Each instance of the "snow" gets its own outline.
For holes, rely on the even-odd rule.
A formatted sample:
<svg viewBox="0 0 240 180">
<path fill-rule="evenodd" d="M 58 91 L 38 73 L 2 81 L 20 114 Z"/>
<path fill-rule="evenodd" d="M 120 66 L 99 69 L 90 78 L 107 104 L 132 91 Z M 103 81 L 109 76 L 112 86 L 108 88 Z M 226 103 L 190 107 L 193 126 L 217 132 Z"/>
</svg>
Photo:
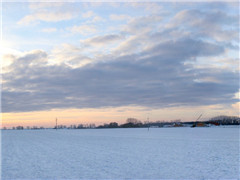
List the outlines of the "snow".
<svg viewBox="0 0 240 180">
<path fill-rule="evenodd" d="M 145 128 L 131 129 L 92 129 L 70 130 L 2 130 L 2 179 L 104 179 L 239 179 L 239 129 L 237 125 L 236 127 L 202 128 L 151 128 L 149 131 Z"/>
</svg>

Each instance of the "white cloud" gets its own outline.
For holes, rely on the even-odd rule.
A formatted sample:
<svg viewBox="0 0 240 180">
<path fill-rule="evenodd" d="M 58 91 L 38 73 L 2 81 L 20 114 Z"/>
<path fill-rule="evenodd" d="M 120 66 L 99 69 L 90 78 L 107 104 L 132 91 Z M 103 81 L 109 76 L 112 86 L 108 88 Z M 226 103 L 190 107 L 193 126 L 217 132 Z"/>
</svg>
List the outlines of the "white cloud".
<svg viewBox="0 0 240 180">
<path fill-rule="evenodd" d="M 105 21 L 104 18 L 101 17 L 96 14 L 92 11 L 88 11 L 82 14 L 83 19 L 84 18 L 89 20 L 85 22 L 89 24 L 103 21 Z"/>
<path fill-rule="evenodd" d="M 70 44 L 66 44 L 66 43 L 64 44 L 59 45 L 61 46 L 56 47 L 51 51 L 51 55 L 49 56 L 48 63 L 50 65 L 59 65 L 64 64 L 69 66 L 73 68 L 76 68 L 81 67 L 92 62 L 92 59 L 85 55 L 84 56 L 83 48 L 80 48 Z"/>
<path fill-rule="evenodd" d="M 65 20 L 69 20 L 73 18 L 74 17 L 72 13 L 68 12 L 39 12 L 37 13 L 36 13 L 29 15 L 26 16 L 19 21 L 18 22 L 19 25 L 28 25 L 32 23 L 32 22 L 36 22 L 35 23 L 40 21 L 51 22 L 56 22 Z"/>
<path fill-rule="evenodd" d="M 156 28 L 158 26 L 162 19 L 162 17 L 157 15 L 149 15 L 151 16 L 147 16 L 137 17 L 132 19 L 126 24 L 128 25 L 123 26 L 123 31 L 134 34 L 146 32 L 149 32 Z"/>
<path fill-rule="evenodd" d="M 6 68 L 13 62 L 16 56 L 18 56 L 22 55 L 22 52 L 18 50 L 13 48 L 14 47 L 16 47 L 16 44 L 9 41 L 3 40 L 1 40 L 0 45 L 0 64 L 2 68 L 2 72 L 4 73 L 9 70 Z"/>
<path fill-rule="evenodd" d="M 125 41 L 121 42 L 116 48 L 114 48 L 112 52 L 113 54 L 126 55 L 134 53 L 138 53 L 137 52 L 142 50 L 143 49 L 142 46 L 147 44 L 146 43 L 148 42 L 143 40 L 147 37 L 142 34 L 138 36 L 136 35 L 137 36 L 132 36 L 128 37 Z"/>
<path fill-rule="evenodd" d="M 82 17 L 85 18 L 89 18 L 94 16 L 96 14 L 92 11 L 87 11 L 87 12 L 82 14 Z"/>
<path fill-rule="evenodd" d="M 162 12 L 163 10 L 162 6 L 161 6 L 157 3 L 146 3 L 145 8 L 145 10 L 155 14 L 158 14 Z"/>
<path fill-rule="evenodd" d="M 95 36 L 95 37 L 84 40 L 83 40 L 80 42 L 87 46 L 91 45 L 92 46 L 98 45 L 100 46 L 109 45 L 107 44 L 112 43 L 122 40 L 124 40 L 124 37 L 119 35 L 111 34 L 106 34 L 108 35 L 100 36 Z"/>
<path fill-rule="evenodd" d="M 54 8 L 64 6 L 65 2 L 30 2 L 29 4 L 29 8 L 33 10 L 37 10 L 45 8 Z"/>
<path fill-rule="evenodd" d="M 240 90 L 239 88 L 239 92 L 238 92 L 234 94 L 234 98 L 239 100 L 240 102 Z"/>
<path fill-rule="evenodd" d="M 67 29 L 69 30 L 73 33 L 77 33 L 85 35 L 89 34 L 93 34 L 93 33 L 97 32 L 97 30 L 95 26 L 91 25 L 84 25 L 76 26 L 76 25 Z"/>
<path fill-rule="evenodd" d="M 91 24 L 92 23 L 102 22 L 106 20 L 105 19 L 99 16 L 93 16 L 95 17 L 91 20 Z"/>
<path fill-rule="evenodd" d="M 109 16 L 110 20 L 118 21 L 122 21 L 127 20 L 127 21 L 131 19 L 132 17 L 128 15 L 124 14 L 112 14 Z"/>
<path fill-rule="evenodd" d="M 11 54 L 6 54 L 8 55 L 3 55 L 1 58 L 2 73 L 10 72 L 11 70 L 7 67 L 9 66 L 13 63 L 16 58 L 15 56 Z"/>
<path fill-rule="evenodd" d="M 240 59 L 238 58 L 234 58 L 224 57 L 224 55 L 220 56 L 222 57 L 208 57 L 207 59 L 204 57 L 200 57 L 196 58 L 195 56 L 195 60 L 194 62 L 190 62 L 191 66 L 192 66 L 197 69 L 211 68 L 214 69 L 223 71 L 227 71 L 238 72 L 240 69 L 239 70 L 239 65 Z M 189 62 L 185 62 L 186 65 L 190 63 Z"/>
<path fill-rule="evenodd" d="M 23 25 L 28 25 L 34 23 L 39 23 L 40 21 L 51 22 L 56 22 L 60 21 L 67 20 L 74 18 L 76 13 L 73 6 L 72 7 L 72 3 L 56 2 L 36 2 L 32 3 L 29 3 L 29 8 L 31 13 L 27 15 L 18 21 L 18 24 Z"/>
<path fill-rule="evenodd" d="M 142 9 L 147 12 L 151 14 L 160 14 L 163 10 L 162 6 L 158 5 L 160 4 L 156 2 L 131 2 L 126 4 L 127 6 L 131 5 L 132 7 Z"/>
<path fill-rule="evenodd" d="M 48 32 L 46 33 L 56 32 L 58 30 L 55 28 L 46 28 L 42 29 L 42 32 Z"/>
</svg>

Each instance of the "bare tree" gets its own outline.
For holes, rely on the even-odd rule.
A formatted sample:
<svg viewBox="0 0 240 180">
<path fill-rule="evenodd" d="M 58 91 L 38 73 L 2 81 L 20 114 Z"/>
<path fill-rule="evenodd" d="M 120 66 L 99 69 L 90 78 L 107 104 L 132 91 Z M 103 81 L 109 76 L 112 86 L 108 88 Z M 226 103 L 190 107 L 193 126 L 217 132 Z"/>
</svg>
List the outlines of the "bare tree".
<svg viewBox="0 0 240 180">
<path fill-rule="evenodd" d="M 136 124 L 140 124 L 143 123 L 139 120 L 135 118 L 129 118 L 125 121 L 128 123 Z"/>
</svg>

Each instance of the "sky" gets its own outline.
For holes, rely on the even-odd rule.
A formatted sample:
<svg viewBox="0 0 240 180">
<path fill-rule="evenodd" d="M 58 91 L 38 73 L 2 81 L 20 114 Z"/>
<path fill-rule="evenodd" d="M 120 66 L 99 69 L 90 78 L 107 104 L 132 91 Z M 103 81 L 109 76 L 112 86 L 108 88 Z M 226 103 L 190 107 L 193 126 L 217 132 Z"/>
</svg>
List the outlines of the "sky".
<svg viewBox="0 0 240 180">
<path fill-rule="evenodd" d="M 180 119 L 184 121 L 196 120 L 199 115 L 203 114 L 202 121 L 214 116 L 223 115 L 239 116 L 239 69 L 239 2 L 150 2 L 62 2 L 10 2 L 3 1 L 1 11 L 2 16 L 1 65 L 2 84 L 1 95 L 2 125 L 8 127 L 20 125 L 27 126 L 53 126 L 57 117 L 60 125 L 81 124 L 93 123 L 100 124 L 112 122 L 124 123 L 128 117 L 134 117 L 144 122 L 149 117 L 151 121 Z"/>
</svg>

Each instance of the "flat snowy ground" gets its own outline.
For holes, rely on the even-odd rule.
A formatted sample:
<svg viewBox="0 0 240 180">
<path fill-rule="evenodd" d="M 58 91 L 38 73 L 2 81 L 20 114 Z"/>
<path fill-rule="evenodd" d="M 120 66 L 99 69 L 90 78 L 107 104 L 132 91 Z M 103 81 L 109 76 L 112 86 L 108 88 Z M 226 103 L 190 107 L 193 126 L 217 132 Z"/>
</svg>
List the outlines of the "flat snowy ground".
<svg viewBox="0 0 240 180">
<path fill-rule="evenodd" d="M 100 129 L 66 130 L 8 130 L 2 131 L 2 179 L 104 179 L 239 179 L 239 127 L 200 128 L 152 128 L 148 132 L 146 128 L 132 129 Z"/>
</svg>

